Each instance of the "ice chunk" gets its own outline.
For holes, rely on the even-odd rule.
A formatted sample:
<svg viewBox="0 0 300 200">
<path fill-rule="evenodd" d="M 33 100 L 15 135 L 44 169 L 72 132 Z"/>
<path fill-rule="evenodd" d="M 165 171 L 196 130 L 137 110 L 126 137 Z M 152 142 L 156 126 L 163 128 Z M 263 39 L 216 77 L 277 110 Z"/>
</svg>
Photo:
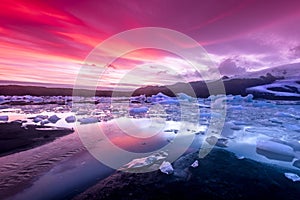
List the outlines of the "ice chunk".
<svg viewBox="0 0 300 200">
<path fill-rule="evenodd" d="M 43 119 L 39 117 L 35 117 L 33 120 L 34 123 L 37 123 L 43 120 Z"/>
<path fill-rule="evenodd" d="M 88 118 L 84 118 L 77 120 L 82 124 L 88 124 L 95 123 L 99 122 L 98 118 L 94 117 L 86 117 Z"/>
<path fill-rule="evenodd" d="M 161 152 L 155 153 L 149 156 L 141 158 L 134 159 L 130 162 L 122 167 L 121 170 L 130 171 L 134 171 L 149 167 L 157 163 L 159 163 L 159 164 L 164 160 L 165 160 L 168 155 L 166 152 L 162 151 Z M 158 165 L 157 168 L 155 169 L 158 169 Z"/>
<path fill-rule="evenodd" d="M 43 119 L 47 119 L 49 117 L 46 115 L 37 115 L 36 117 Z"/>
<path fill-rule="evenodd" d="M 74 116 L 69 116 L 65 118 L 65 121 L 68 123 L 72 123 L 76 121 L 76 117 Z"/>
<path fill-rule="evenodd" d="M 165 99 L 167 100 L 162 100 L 157 102 L 157 103 L 162 104 L 177 104 L 175 105 L 179 104 L 179 101 L 174 99 Z"/>
<path fill-rule="evenodd" d="M 296 174 L 292 173 L 284 173 L 285 177 L 293 181 L 294 182 L 300 181 L 300 177 Z"/>
<path fill-rule="evenodd" d="M 140 107 L 136 108 L 131 108 L 129 111 L 130 114 L 143 114 L 148 112 L 148 108 L 146 107 Z"/>
<path fill-rule="evenodd" d="M 300 160 L 295 160 L 293 164 L 294 167 L 300 168 Z"/>
<path fill-rule="evenodd" d="M 239 121 L 233 121 L 233 124 L 236 125 L 241 125 L 248 126 L 253 124 L 251 122 Z"/>
<path fill-rule="evenodd" d="M 45 120 L 43 120 L 39 123 L 42 125 L 50 123 L 47 119 Z"/>
<path fill-rule="evenodd" d="M 248 94 L 245 98 L 244 96 L 244 101 L 247 102 L 252 102 L 253 101 L 253 97 L 255 97 L 251 94 Z"/>
<path fill-rule="evenodd" d="M 59 120 L 61 119 L 56 115 L 53 115 L 49 117 L 48 121 L 52 123 L 55 123 Z"/>
<path fill-rule="evenodd" d="M 218 138 L 215 136 L 211 136 L 207 138 L 206 137 L 206 142 L 210 144 L 211 145 L 215 145 L 221 147 L 227 147 L 228 141 L 226 138 Z"/>
<path fill-rule="evenodd" d="M 168 175 L 173 173 L 174 170 L 170 162 L 166 161 L 163 161 L 163 162 L 159 168 L 162 173 L 168 174 Z"/>
<path fill-rule="evenodd" d="M 35 97 L 31 98 L 30 96 L 30 100 L 34 102 L 35 103 L 42 103 L 43 102 L 43 98 L 41 97 Z"/>
<path fill-rule="evenodd" d="M 290 157 L 294 157 L 294 153 L 293 148 L 287 145 L 286 145 L 271 141 L 258 141 L 257 143 L 257 147 L 255 148 L 262 150 L 276 154 L 278 154 L 284 156 Z"/>
<path fill-rule="evenodd" d="M 162 93 L 158 93 L 157 95 L 152 95 L 152 96 L 147 98 L 147 101 L 155 103 L 153 102 L 156 102 L 164 100 L 170 99 L 172 98 Z"/>
<path fill-rule="evenodd" d="M 177 96 L 177 98 L 181 100 L 185 100 L 190 102 L 193 101 L 194 98 L 184 93 L 178 93 Z"/>
<path fill-rule="evenodd" d="M 195 168 L 199 166 L 198 160 L 195 160 L 191 165 L 191 167 Z"/>
<path fill-rule="evenodd" d="M 0 121 L 8 121 L 9 117 L 6 115 L 4 116 L 0 116 Z"/>
</svg>

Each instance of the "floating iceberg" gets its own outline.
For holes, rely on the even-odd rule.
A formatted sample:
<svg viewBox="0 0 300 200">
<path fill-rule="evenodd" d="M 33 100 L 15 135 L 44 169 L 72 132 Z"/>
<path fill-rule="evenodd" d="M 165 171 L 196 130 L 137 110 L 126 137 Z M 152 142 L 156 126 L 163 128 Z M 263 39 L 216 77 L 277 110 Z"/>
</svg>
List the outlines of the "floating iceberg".
<svg viewBox="0 0 300 200">
<path fill-rule="evenodd" d="M 206 137 L 206 142 L 211 145 L 215 145 L 221 147 L 227 147 L 228 141 L 228 139 L 224 138 L 218 138 L 215 136 L 211 136 L 207 138 Z"/>
<path fill-rule="evenodd" d="M 170 162 L 166 161 L 163 161 L 163 162 L 159 168 L 162 173 L 168 174 L 168 175 L 173 173 L 174 170 Z"/>
<path fill-rule="evenodd" d="M 88 124 L 95 123 L 99 122 L 98 118 L 94 117 L 89 117 L 87 118 L 82 118 L 78 120 L 81 124 Z"/>
<path fill-rule="evenodd" d="M 191 167 L 195 168 L 199 166 L 198 160 L 195 160 L 191 165 Z"/>
<path fill-rule="evenodd" d="M 129 111 L 130 114 L 143 114 L 148 112 L 148 108 L 146 107 L 140 107 L 136 108 L 131 108 Z"/>
<path fill-rule="evenodd" d="M 9 117 L 7 115 L 5 116 L 0 116 L 0 121 L 8 121 Z"/>
<path fill-rule="evenodd" d="M 292 147 L 291 147 L 287 145 L 271 141 L 258 141 L 257 144 L 257 149 L 265 151 L 271 153 L 276 154 L 287 157 L 294 158 L 295 154 Z M 268 157 L 267 153 L 266 156 Z"/>
<path fill-rule="evenodd" d="M 56 115 L 53 115 L 49 117 L 48 120 L 49 122 L 54 123 L 55 123 L 59 120 L 61 119 Z"/>
<path fill-rule="evenodd" d="M 300 177 L 296 174 L 292 173 L 284 173 L 285 177 L 293 181 L 294 182 L 300 181 Z"/>
<path fill-rule="evenodd" d="M 166 152 L 162 151 L 161 152 L 155 153 L 149 156 L 141 158 L 133 159 L 133 160 L 122 167 L 121 170 L 130 171 L 138 171 L 147 168 L 151 167 L 153 165 L 158 163 L 159 164 L 164 160 L 165 160 L 168 155 Z M 157 165 L 156 171 L 159 167 Z"/>
<path fill-rule="evenodd" d="M 74 116 L 69 116 L 65 118 L 65 121 L 68 123 L 72 123 L 76 121 L 76 117 Z"/>
<path fill-rule="evenodd" d="M 43 120 L 43 119 L 39 117 L 35 117 L 33 120 L 34 123 L 37 123 Z"/>
<path fill-rule="evenodd" d="M 178 93 L 177 96 L 178 99 L 187 101 L 192 102 L 195 98 L 192 97 L 184 93 Z"/>
</svg>

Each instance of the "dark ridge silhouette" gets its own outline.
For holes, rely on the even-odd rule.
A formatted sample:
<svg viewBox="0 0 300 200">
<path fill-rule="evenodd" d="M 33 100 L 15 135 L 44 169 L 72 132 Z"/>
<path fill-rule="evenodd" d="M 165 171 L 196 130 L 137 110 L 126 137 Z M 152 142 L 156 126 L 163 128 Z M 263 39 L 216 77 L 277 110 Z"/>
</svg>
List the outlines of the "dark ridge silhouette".
<svg viewBox="0 0 300 200">
<path fill-rule="evenodd" d="M 39 86 L 33 86 L 5 85 L 0 86 L 0 95 L 21 95 L 44 96 L 70 96 L 74 95 L 85 96 L 101 96 L 105 97 L 116 96 L 135 96 L 144 95 L 149 96 L 157 94 L 160 92 L 165 94 L 169 96 L 175 96 L 176 93 L 185 93 L 191 96 L 201 98 L 206 98 L 211 95 L 223 94 L 225 89 L 227 96 L 228 94 L 237 95 L 247 95 L 246 89 L 250 87 L 261 85 L 269 84 L 273 82 L 278 79 L 282 79 L 282 77 L 277 78 L 271 75 L 272 74 L 267 74 L 267 76 L 263 76 L 259 78 L 238 78 L 232 79 L 224 78 L 216 81 L 212 81 L 208 82 L 200 81 L 185 83 L 180 82 L 172 85 L 160 86 L 148 86 L 139 88 L 132 92 L 110 91 L 99 90 L 95 91 L 84 89 L 79 89 L 73 90 L 73 88 L 51 88 Z M 258 94 L 254 97 L 259 98 L 261 97 Z M 224 88 L 220 87 L 220 86 L 224 85 Z"/>
</svg>

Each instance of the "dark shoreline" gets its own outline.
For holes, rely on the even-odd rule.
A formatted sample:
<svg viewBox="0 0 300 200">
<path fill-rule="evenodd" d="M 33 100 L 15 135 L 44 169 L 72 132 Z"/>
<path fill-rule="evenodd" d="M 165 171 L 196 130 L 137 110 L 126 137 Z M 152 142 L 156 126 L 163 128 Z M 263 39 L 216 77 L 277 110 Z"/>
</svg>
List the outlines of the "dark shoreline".
<svg viewBox="0 0 300 200">
<path fill-rule="evenodd" d="M 74 132 L 74 130 L 68 128 L 56 127 L 52 130 L 38 130 L 38 128 L 54 128 L 50 126 L 31 125 L 27 125 L 26 128 L 22 127 L 22 122 L 7 122 L 5 123 L 0 123 L 0 156 L 4 156 L 26 150 L 48 143 L 54 140 L 59 137 L 61 137 Z"/>
<path fill-rule="evenodd" d="M 213 149 L 205 158 L 199 159 L 199 166 L 196 168 L 188 167 L 190 162 L 198 158 L 198 153 L 191 153 L 183 157 L 183 164 L 173 163 L 174 169 L 178 168 L 183 171 L 186 175 L 182 177 L 177 177 L 173 175 L 167 175 L 158 171 L 137 174 L 118 171 L 112 175 L 105 179 L 100 181 L 95 185 L 84 192 L 76 196 L 74 200 L 91 199 L 122 199 L 126 200 L 171 199 L 256 199 L 299 199 L 300 193 L 300 182 L 294 182 L 288 179 L 284 175 L 285 172 L 297 173 L 297 171 L 257 162 L 249 159 L 238 160 L 233 153 L 220 149 Z"/>
</svg>

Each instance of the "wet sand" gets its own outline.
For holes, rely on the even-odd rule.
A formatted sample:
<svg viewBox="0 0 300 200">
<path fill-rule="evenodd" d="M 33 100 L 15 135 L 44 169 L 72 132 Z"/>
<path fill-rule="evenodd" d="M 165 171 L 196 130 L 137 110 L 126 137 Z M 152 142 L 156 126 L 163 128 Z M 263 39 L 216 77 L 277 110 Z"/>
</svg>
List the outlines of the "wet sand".
<svg viewBox="0 0 300 200">
<path fill-rule="evenodd" d="M 188 154 L 180 160 L 180 162 L 175 161 L 173 164 L 174 169 L 183 172 L 179 177 L 178 173 L 171 175 L 167 175 L 157 171 L 146 173 L 127 173 L 119 171 L 108 177 L 74 198 L 75 200 L 88 199 L 135 199 L 139 200 L 154 199 L 253 199 L 299 199 L 300 193 L 300 182 L 294 182 L 288 179 L 284 175 L 285 172 L 289 172 L 298 173 L 293 170 L 261 163 L 247 159 L 237 159 L 235 155 L 224 150 L 219 149 L 215 149 L 204 158 L 199 160 L 199 165 L 196 169 L 189 166 L 198 156 L 197 152 Z"/>
<path fill-rule="evenodd" d="M 27 125 L 26 127 L 22 127 L 22 122 L 9 122 L 7 123 L 0 123 L 0 156 L 8 155 L 14 153 L 26 150 L 45 144 L 54 140 L 57 138 L 74 132 L 74 130 L 67 128 L 33 125 Z"/>
</svg>

